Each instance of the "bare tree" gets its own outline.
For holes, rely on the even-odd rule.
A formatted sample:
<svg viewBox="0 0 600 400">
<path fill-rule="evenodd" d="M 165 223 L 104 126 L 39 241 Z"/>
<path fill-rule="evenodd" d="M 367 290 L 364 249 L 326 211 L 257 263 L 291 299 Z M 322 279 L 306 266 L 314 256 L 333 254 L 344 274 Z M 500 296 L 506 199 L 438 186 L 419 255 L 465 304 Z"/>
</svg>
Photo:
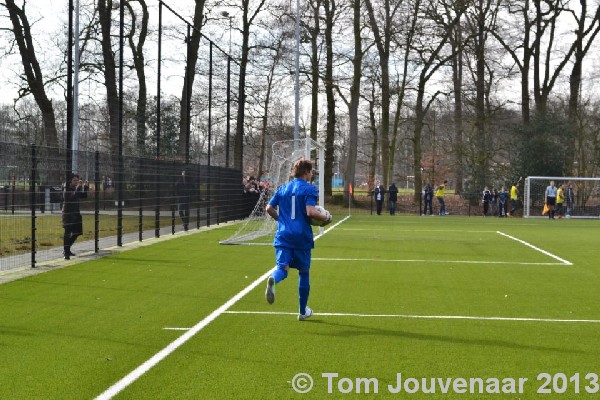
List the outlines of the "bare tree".
<svg viewBox="0 0 600 400">
<path fill-rule="evenodd" d="M 187 162 L 189 154 L 190 128 L 191 121 L 189 121 L 188 107 L 191 107 L 192 95 L 192 90 L 194 82 L 196 67 L 201 36 L 201 29 L 204 17 L 205 0 L 195 0 L 195 6 L 190 37 L 187 38 L 187 56 L 181 97 L 180 106 L 179 141 L 178 152 L 180 157 Z"/>
<path fill-rule="evenodd" d="M 47 146 L 54 148 L 58 148 L 58 137 L 56 125 L 56 120 L 53 103 L 47 94 L 45 88 L 44 75 L 40 67 L 34 45 L 30 25 L 25 10 L 27 2 L 23 1 L 23 7 L 18 7 L 13 0 L 6 0 L 4 4 L 0 3 L 7 8 L 12 25 L 12 30 L 21 58 L 24 71 L 25 79 L 27 86 L 21 89 L 19 94 L 19 98 L 25 97 L 28 93 L 32 94 L 41 112 L 45 133 L 44 139 Z"/>
<path fill-rule="evenodd" d="M 324 195 L 332 195 L 332 183 L 334 156 L 334 144 L 336 125 L 336 111 L 333 76 L 334 61 L 333 50 L 333 27 L 337 8 L 335 0 L 323 0 L 325 11 L 324 15 L 325 21 L 325 35 L 326 61 L 324 83 L 327 102 L 327 123 L 325 140 L 324 171 Z"/>
<path fill-rule="evenodd" d="M 103 59 L 103 66 L 104 82 L 107 94 L 106 98 L 109 118 L 109 141 L 111 154 L 118 154 L 119 150 L 119 94 L 117 86 L 116 63 L 114 53 L 112 48 L 111 31 L 112 16 L 113 4 L 112 0 L 98 0 L 98 12 L 101 34 L 101 43 Z"/>
<path fill-rule="evenodd" d="M 582 83 L 582 78 L 583 62 L 591 47 L 600 29 L 600 5 L 598 5 L 592 14 L 588 15 L 588 0 L 579 0 L 581 8 L 578 15 L 572 10 L 568 10 L 573 16 L 577 24 L 575 32 L 576 37 L 573 44 L 575 48 L 573 64 L 569 80 L 570 88 L 568 110 L 568 118 L 570 122 L 570 126 L 576 129 L 576 133 L 571 140 L 567 141 L 567 150 L 565 153 L 565 171 L 572 171 L 575 154 L 576 141 L 583 142 L 582 134 L 578 117 L 580 105 L 580 98 Z"/>
<path fill-rule="evenodd" d="M 390 147 L 390 100 L 391 96 L 390 91 L 390 78 L 389 67 L 391 41 L 393 34 L 392 29 L 393 25 L 392 23 L 403 0 L 383 0 L 382 5 L 377 9 L 381 11 L 381 15 L 377 16 L 371 0 L 364 0 L 367 9 L 374 40 L 378 53 L 381 72 L 381 119 L 380 126 L 383 185 L 387 186 L 389 176 L 392 171 L 390 170 L 392 158 L 390 154 L 394 151 Z"/>
<path fill-rule="evenodd" d="M 427 18 L 418 29 L 420 30 L 418 35 L 419 39 L 413 43 L 412 48 L 417 57 L 420 70 L 416 90 L 417 94 L 414 109 L 414 125 L 412 141 L 414 155 L 413 164 L 413 171 L 415 178 L 415 184 L 414 201 L 418 203 L 422 188 L 421 164 L 422 156 L 422 150 L 421 141 L 425 118 L 430 107 L 437 97 L 442 93 L 438 90 L 427 99 L 427 87 L 430 81 L 442 66 L 444 66 L 456 56 L 452 51 L 444 53 L 443 51 L 447 46 L 458 23 L 466 10 L 466 4 L 451 2 L 446 3 L 426 2 L 422 10 L 417 1 L 413 13 L 424 12 Z M 453 10 L 452 14 L 448 14 L 448 10 Z"/>
<path fill-rule="evenodd" d="M 338 89 L 338 92 L 348 107 L 349 130 L 347 144 L 347 156 L 345 160 L 344 171 L 344 201 L 350 201 L 354 194 L 350 187 L 355 187 L 356 169 L 358 146 L 358 114 L 360 99 L 361 82 L 362 74 L 363 50 L 361 33 L 362 29 L 361 16 L 361 0 L 352 0 L 352 24 L 354 44 L 354 55 L 352 59 L 352 80 L 350 90 L 350 98 L 346 99 Z"/>
<path fill-rule="evenodd" d="M 250 48 L 250 30 L 257 16 L 260 12 L 266 0 L 260 0 L 254 7 L 253 12 L 251 9 L 251 4 L 250 0 L 241 0 L 242 18 L 242 37 L 241 56 L 239 62 L 239 80 L 238 91 L 239 89 L 236 129 L 234 140 L 233 166 L 238 169 L 243 170 L 243 151 L 244 129 L 244 119 L 246 103 L 246 73 L 248 64 Z"/>
<path fill-rule="evenodd" d="M 131 18 L 131 29 L 127 37 L 133 56 L 133 62 L 138 80 L 138 87 L 137 108 L 135 116 L 136 120 L 136 140 L 137 148 L 141 155 L 145 155 L 144 149 L 146 145 L 146 128 L 147 106 L 147 89 L 145 71 L 145 67 L 144 46 L 148 31 L 148 23 L 149 15 L 147 6 L 145 0 L 133 0 L 125 2 L 125 6 L 128 8 Z M 137 34 L 137 43 L 135 42 L 137 23 L 137 16 L 132 6 L 131 2 L 138 2 L 141 8 L 141 20 L 139 24 L 139 34 Z"/>
</svg>

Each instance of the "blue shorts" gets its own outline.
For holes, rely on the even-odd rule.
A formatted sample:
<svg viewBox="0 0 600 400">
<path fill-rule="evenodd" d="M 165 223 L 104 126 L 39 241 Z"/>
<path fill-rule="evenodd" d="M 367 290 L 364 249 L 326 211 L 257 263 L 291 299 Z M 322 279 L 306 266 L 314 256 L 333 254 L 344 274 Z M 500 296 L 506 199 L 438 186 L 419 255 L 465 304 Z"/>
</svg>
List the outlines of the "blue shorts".
<svg viewBox="0 0 600 400">
<path fill-rule="evenodd" d="M 311 250 L 306 250 L 292 249 L 284 247 L 275 247 L 276 263 L 278 269 L 282 269 L 287 266 L 300 270 L 309 270 L 311 262 Z"/>
</svg>

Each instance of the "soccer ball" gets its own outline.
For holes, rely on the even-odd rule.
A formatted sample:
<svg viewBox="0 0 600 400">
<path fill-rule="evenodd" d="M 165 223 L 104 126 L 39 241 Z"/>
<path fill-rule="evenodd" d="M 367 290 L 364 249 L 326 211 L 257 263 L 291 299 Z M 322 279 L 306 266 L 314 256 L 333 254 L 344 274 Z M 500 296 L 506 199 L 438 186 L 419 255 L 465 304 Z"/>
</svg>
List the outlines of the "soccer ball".
<svg viewBox="0 0 600 400">
<path fill-rule="evenodd" d="M 319 220 L 315 218 L 310 218 L 310 221 L 311 225 L 316 226 L 322 226 L 326 224 L 326 221 Z M 327 210 L 320 206 L 315 206 L 315 209 L 320 213 L 324 215 L 329 216 L 330 214 Z"/>
</svg>

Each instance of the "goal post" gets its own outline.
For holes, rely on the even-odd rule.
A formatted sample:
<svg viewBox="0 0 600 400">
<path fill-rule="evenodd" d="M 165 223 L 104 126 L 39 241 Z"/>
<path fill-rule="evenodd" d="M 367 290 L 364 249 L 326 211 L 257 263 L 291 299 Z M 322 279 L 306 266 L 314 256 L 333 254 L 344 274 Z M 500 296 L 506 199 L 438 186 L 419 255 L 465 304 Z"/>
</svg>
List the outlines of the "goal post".
<svg viewBox="0 0 600 400">
<path fill-rule="evenodd" d="M 565 216 L 569 218 L 600 218 L 600 177 L 563 177 L 541 176 L 530 176 L 525 179 L 524 189 L 523 216 L 528 218 L 541 217 L 544 204 L 545 191 L 551 180 L 554 180 L 556 188 L 564 184 L 565 196 L 565 202 L 564 204 Z M 572 196 L 568 196 L 567 190 L 570 184 Z"/>
<path fill-rule="evenodd" d="M 319 205 L 324 207 L 324 146 L 309 138 L 295 140 L 286 140 L 273 143 L 271 160 L 268 172 L 266 188 L 261 192 L 258 200 L 251 214 L 239 224 L 238 230 L 230 237 L 220 242 L 220 244 L 238 244 L 271 245 L 276 230 L 277 224 L 265 211 L 266 206 L 279 186 L 290 181 L 292 165 L 298 160 L 305 159 L 313 161 L 314 179 L 313 184 L 317 183 L 319 190 Z"/>
</svg>

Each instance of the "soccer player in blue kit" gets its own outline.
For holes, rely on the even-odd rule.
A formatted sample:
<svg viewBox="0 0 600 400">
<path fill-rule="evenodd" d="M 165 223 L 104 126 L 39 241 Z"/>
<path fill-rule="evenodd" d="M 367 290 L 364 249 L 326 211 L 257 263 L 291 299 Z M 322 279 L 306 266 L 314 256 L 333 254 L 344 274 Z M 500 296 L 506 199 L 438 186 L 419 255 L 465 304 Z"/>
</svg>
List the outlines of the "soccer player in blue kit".
<svg viewBox="0 0 600 400">
<path fill-rule="evenodd" d="M 307 305 L 310 289 L 310 280 L 309 275 L 311 260 L 311 253 L 314 243 L 312 228 L 310 222 L 311 218 L 324 221 L 325 226 L 333 220 L 330 214 L 322 214 L 315 209 L 319 193 L 317 187 L 310 183 L 313 173 L 313 167 L 311 162 L 307 160 L 297 160 L 292 167 L 292 175 L 295 179 L 279 187 L 267 205 L 266 210 L 269 215 L 278 222 L 274 242 L 276 261 L 276 268 L 267 280 L 267 285 L 265 296 L 268 303 L 272 304 L 275 299 L 275 285 L 287 277 L 289 268 L 298 269 L 299 273 L 298 291 L 299 295 L 299 311 L 298 320 L 302 321 L 310 317 L 314 313 Z"/>
</svg>

